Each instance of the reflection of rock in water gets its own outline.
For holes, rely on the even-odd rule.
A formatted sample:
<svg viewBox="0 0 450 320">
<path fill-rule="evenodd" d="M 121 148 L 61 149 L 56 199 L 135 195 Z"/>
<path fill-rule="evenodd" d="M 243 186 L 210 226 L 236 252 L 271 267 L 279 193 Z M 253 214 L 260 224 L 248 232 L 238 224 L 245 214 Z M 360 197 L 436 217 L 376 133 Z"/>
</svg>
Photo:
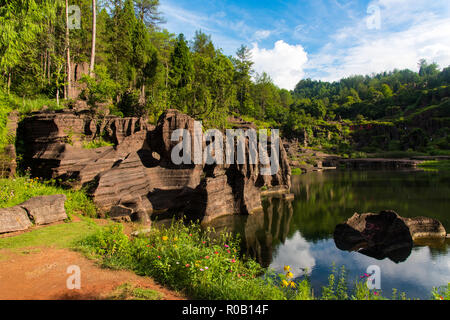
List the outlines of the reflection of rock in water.
<svg viewBox="0 0 450 320">
<path fill-rule="evenodd" d="M 348 251 L 357 251 L 368 256 L 381 260 L 387 258 L 397 263 L 405 261 L 410 256 L 414 242 L 418 242 L 428 238 L 442 239 L 443 234 L 445 239 L 445 230 L 440 222 L 434 219 L 424 217 L 412 218 L 403 218 L 393 211 L 383 211 L 378 214 L 371 213 L 359 214 L 355 213 L 346 223 L 337 225 L 334 232 L 334 238 L 337 248 Z"/>
<path fill-rule="evenodd" d="M 272 261 L 273 245 L 279 242 L 284 242 L 288 234 L 290 222 L 293 214 L 293 209 L 291 201 L 285 201 L 279 198 L 268 198 L 263 201 L 264 209 L 248 216 L 228 216 L 216 219 L 206 226 L 214 227 L 217 237 L 221 232 L 225 231 L 240 235 L 242 254 L 254 258 L 264 267 L 268 267 Z"/>
<path fill-rule="evenodd" d="M 368 256 L 381 260 L 387 257 L 396 263 L 404 261 L 409 257 L 413 246 L 413 241 L 408 228 L 404 222 L 395 213 L 389 212 L 382 212 L 379 214 L 354 214 L 346 223 L 337 225 L 335 229 L 334 236 L 335 244 L 340 250 L 353 251 L 357 251 Z"/>
</svg>

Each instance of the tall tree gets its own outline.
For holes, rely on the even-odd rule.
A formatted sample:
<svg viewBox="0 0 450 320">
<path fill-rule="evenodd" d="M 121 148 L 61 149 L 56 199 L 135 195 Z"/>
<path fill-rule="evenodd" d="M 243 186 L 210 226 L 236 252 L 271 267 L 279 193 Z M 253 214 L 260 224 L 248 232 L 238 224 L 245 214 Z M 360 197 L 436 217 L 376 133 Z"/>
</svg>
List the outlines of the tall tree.
<svg viewBox="0 0 450 320">
<path fill-rule="evenodd" d="M 66 45 L 66 57 L 67 83 L 67 87 L 65 91 L 65 98 L 70 97 L 71 97 L 71 69 L 70 52 L 69 21 L 69 13 L 68 6 L 69 8 L 68 0 L 65 0 L 65 5 L 66 25 L 65 43 Z"/>
<path fill-rule="evenodd" d="M 95 56 L 96 36 L 96 15 L 97 17 L 96 10 L 96 0 L 92 0 L 92 40 L 91 55 L 89 71 L 91 77 L 93 75 L 95 63 Z"/>
<path fill-rule="evenodd" d="M 241 113 L 246 114 L 253 114 L 254 112 L 250 94 L 251 92 L 251 75 L 253 71 L 252 69 L 253 63 L 251 59 L 252 58 L 250 50 L 247 46 L 242 45 L 237 51 L 236 54 L 237 58 L 233 60 L 236 72 L 235 73 L 235 81 L 237 88 L 237 100 L 239 104 L 238 109 Z"/>
<path fill-rule="evenodd" d="M 135 7 L 140 21 L 144 22 L 146 26 L 150 26 L 154 27 L 158 24 L 164 22 L 164 20 L 161 16 L 158 10 L 159 4 L 159 0 L 134 0 Z"/>
<path fill-rule="evenodd" d="M 194 69 L 191 54 L 190 52 L 183 34 L 180 34 L 177 39 L 173 52 L 172 52 L 170 61 L 171 67 L 169 71 L 169 87 L 171 91 L 171 102 L 175 108 L 176 107 L 186 112 L 188 109 L 188 97 L 192 84 L 194 73 Z"/>
</svg>

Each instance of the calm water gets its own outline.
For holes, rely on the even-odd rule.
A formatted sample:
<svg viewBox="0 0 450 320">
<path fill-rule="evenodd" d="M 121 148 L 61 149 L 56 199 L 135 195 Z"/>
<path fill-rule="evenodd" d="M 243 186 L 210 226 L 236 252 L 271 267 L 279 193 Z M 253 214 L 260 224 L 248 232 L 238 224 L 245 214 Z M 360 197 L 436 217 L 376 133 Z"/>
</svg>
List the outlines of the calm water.
<svg viewBox="0 0 450 320">
<path fill-rule="evenodd" d="M 304 275 L 303 269 L 307 268 L 316 296 L 321 291 L 321 287 L 327 284 L 333 261 L 337 267 L 345 265 L 348 275 L 349 284 L 358 279 L 370 265 L 378 265 L 381 269 L 381 288 L 385 295 L 391 297 L 392 287 L 405 292 L 409 298 L 429 299 L 433 286 L 442 286 L 450 282 L 450 241 L 420 246 L 415 245 L 405 262 L 396 263 L 388 259 L 378 260 L 357 252 L 340 251 L 336 246 L 333 237 L 334 227 L 352 216 L 354 212 L 377 212 L 390 208 L 405 217 L 428 216 L 440 220 L 450 234 L 450 174 L 419 171 L 341 171 L 337 170 L 300 175 L 292 177 L 292 191 L 295 195 L 295 200 L 290 202 L 275 198 L 267 198 L 263 200 L 264 212 L 246 217 L 224 217 L 213 222 L 216 230 L 229 229 L 242 237 L 242 252 L 255 258 L 263 265 L 272 268 L 279 272 L 283 272 L 283 265 L 290 265 L 296 278 L 301 279 Z"/>
</svg>

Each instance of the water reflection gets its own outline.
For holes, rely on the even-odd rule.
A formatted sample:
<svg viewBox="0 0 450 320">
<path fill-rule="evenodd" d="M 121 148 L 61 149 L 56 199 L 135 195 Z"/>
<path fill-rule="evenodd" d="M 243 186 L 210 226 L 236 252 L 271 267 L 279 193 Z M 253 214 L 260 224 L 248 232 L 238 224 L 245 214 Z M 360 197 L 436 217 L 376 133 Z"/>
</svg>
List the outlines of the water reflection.
<svg viewBox="0 0 450 320">
<path fill-rule="evenodd" d="M 382 289 L 388 296 L 393 288 L 407 292 L 408 297 L 429 298 L 433 286 L 440 286 L 450 282 L 450 251 L 448 240 L 435 243 L 417 243 L 413 245 L 406 237 L 394 236 L 384 243 L 360 246 L 358 251 L 351 251 L 357 247 L 354 242 L 345 243 L 345 237 L 341 237 L 335 242 L 334 233 L 336 226 L 344 222 L 356 212 L 377 212 L 387 209 L 394 210 L 404 217 L 428 216 L 440 220 L 446 229 L 450 231 L 450 176 L 432 172 L 380 171 L 332 171 L 306 174 L 292 177 L 292 191 L 295 195 L 295 200 L 290 202 L 277 198 L 268 198 L 263 201 L 264 211 L 248 217 L 234 216 L 215 220 L 213 224 L 217 231 L 226 230 L 240 234 L 242 241 L 242 252 L 254 258 L 265 267 L 269 266 L 279 272 L 283 272 L 283 265 L 290 264 L 296 277 L 301 277 L 307 268 L 315 292 L 320 292 L 321 287 L 327 284 L 332 263 L 346 266 L 349 282 L 356 281 L 369 265 L 380 265 L 382 276 Z"/>
<path fill-rule="evenodd" d="M 394 212 L 384 211 L 379 214 L 355 215 L 346 222 L 336 226 L 333 237 L 337 248 L 341 250 L 352 251 L 356 251 L 367 256 L 380 260 L 387 258 L 396 263 L 403 262 L 410 256 L 413 246 L 413 241 L 408 226 Z"/>
<path fill-rule="evenodd" d="M 280 198 L 270 197 L 262 200 L 264 209 L 250 216 L 229 216 L 218 218 L 211 222 L 208 226 L 213 227 L 218 235 L 225 231 L 235 234 L 239 234 L 241 241 L 241 251 L 243 255 L 255 258 L 264 268 L 271 265 L 273 253 L 273 248 L 281 243 L 284 243 L 289 233 L 291 220 L 293 215 L 293 209 L 291 201 L 284 201 Z"/>
</svg>

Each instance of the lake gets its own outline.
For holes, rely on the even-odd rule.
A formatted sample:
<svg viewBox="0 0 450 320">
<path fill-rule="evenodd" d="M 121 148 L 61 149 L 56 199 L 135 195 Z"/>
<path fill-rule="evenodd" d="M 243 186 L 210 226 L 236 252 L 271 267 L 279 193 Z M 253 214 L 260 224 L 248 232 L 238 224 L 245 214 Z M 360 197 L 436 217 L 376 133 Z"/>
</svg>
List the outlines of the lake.
<svg viewBox="0 0 450 320">
<path fill-rule="evenodd" d="M 234 216 L 217 219 L 213 224 L 217 231 L 228 230 L 240 235 L 241 241 L 242 253 L 255 259 L 264 266 L 272 268 L 282 274 L 284 265 L 290 265 L 297 280 L 308 274 L 314 289 L 316 296 L 320 294 L 322 286 L 327 284 L 333 262 L 339 268 L 344 265 L 346 269 L 349 286 L 366 272 L 367 266 L 376 265 L 381 269 L 381 291 L 387 297 L 391 297 L 392 288 L 396 288 L 399 292 L 406 292 L 408 298 L 430 299 L 432 287 L 446 285 L 450 280 L 450 241 L 446 241 L 424 245 L 414 245 L 404 261 L 397 263 L 387 258 L 379 260 L 357 252 L 341 251 L 336 246 L 332 235 L 337 224 L 344 222 L 355 213 L 377 212 L 388 209 L 393 210 L 403 217 L 427 216 L 438 219 L 450 234 L 450 174 L 427 171 L 385 171 L 333 170 L 321 172 L 313 172 L 292 177 L 292 191 L 295 195 L 295 201 L 285 201 L 279 198 L 269 197 L 263 199 L 264 211 L 250 216 Z"/>
</svg>

